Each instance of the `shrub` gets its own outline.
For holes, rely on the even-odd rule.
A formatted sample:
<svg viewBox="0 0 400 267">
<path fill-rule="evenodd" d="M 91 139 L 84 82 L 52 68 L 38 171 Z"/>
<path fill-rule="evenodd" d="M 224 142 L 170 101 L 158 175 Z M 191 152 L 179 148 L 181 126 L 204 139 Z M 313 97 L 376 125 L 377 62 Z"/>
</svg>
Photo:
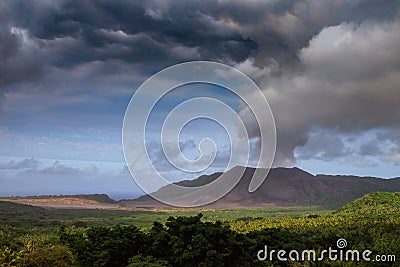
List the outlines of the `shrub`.
<svg viewBox="0 0 400 267">
<path fill-rule="evenodd" d="M 129 265 L 126 267 L 167 267 L 171 266 L 168 261 L 155 258 L 151 256 L 147 256 L 145 257 L 141 255 L 136 255 L 129 260 Z"/>
<path fill-rule="evenodd" d="M 59 245 L 55 245 L 43 248 L 38 248 L 27 254 L 26 255 L 26 261 L 25 259 L 26 266 L 35 267 L 52 267 L 56 266 L 61 267 L 73 266 L 73 257 L 72 252 L 65 246 Z"/>
</svg>

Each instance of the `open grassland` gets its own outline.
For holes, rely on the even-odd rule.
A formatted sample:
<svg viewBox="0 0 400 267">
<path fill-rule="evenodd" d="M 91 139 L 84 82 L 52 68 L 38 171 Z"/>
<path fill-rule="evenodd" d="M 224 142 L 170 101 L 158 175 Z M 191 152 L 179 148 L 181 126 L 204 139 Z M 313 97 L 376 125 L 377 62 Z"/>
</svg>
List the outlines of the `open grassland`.
<svg viewBox="0 0 400 267">
<path fill-rule="evenodd" d="M 139 227 L 145 227 L 150 226 L 155 221 L 164 222 L 169 216 L 194 216 L 201 212 L 204 216 L 203 219 L 207 221 L 214 221 L 218 220 L 223 221 L 251 220 L 269 218 L 304 217 L 312 215 L 322 215 L 332 211 L 316 206 L 302 206 L 282 207 L 260 208 L 211 209 L 151 209 L 147 210 L 133 209 L 74 209 L 48 209 L 2 201 L 0 201 L 0 224 L 18 227 L 49 227 L 63 225 L 71 226 L 78 223 L 79 224 L 89 226 L 105 226 L 118 224 L 135 225 Z"/>
<path fill-rule="evenodd" d="M 326 214 L 332 211 L 316 206 L 305 206 L 258 208 L 236 209 L 167 209 L 161 210 L 153 209 L 149 210 L 113 209 L 49 209 L 20 204 L 4 201 L 0 201 L 0 225 L 11 227 L 19 232 L 34 236 L 37 232 L 41 237 L 43 232 L 48 232 L 50 236 L 55 230 L 62 225 L 69 227 L 83 228 L 97 226 L 130 225 L 134 225 L 143 229 L 148 229 L 156 221 L 164 223 L 171 216 L 194 216 L 201 212 L 203 215 L 203 220 L 214 222 L 218 220 L 229 223 L 233 222 L 280 218 L 295 218 Z"/>
</svg>

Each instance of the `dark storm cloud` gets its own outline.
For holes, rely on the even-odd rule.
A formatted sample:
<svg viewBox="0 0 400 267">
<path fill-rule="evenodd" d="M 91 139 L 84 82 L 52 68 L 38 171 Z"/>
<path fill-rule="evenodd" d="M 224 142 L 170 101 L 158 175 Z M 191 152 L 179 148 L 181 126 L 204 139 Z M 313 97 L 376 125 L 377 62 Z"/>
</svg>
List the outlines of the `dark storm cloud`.
<svg viewBox="0 0 400 267">
<path fill-rule="evenodd" d="M 296 59 L 298 50 L 307 45 L 309 40 L 315 35 L 319 33 L 323 28 L 340 24 L 341 22 L 352 21 L 358 23 L 365 21 L 389 21 L 398 16 L 399 3 L 394 0 L 379 2 L 373 0 L 355 1 L 348 0 L 342 1 L 321 0 L 289 1 L 220 1 L 218 6 L 210 4 L 209 12 L 215 17 L 219 18 L 237 27 L 243 36 L 247 37 L 257 42 L 258 46 L 258 50 L 256 56 L 256 62 L 259 67 L 265 64 L 265 58 L 271 57 L 279 60 L 280 64 L 292 64 Z"/>
<path fill-rule="evenodd" d="M 292 63 L 296 58 L 297 50 L 307 45 L 310 38 L 326 26 L 335 25 L 345 21 L 384 20 L 389 20 L 396 16 L 397 1 L 386 1 L 382 4 L 378 4 L 374 1 L 286 1 L 253 1 L 249 2 L 233 1 L 193 1 L 178 4 L 173 1 L 149 1 L 145 2 L 131 1 L 6 1 L 1 5 L 2 13 L 7 13 L 4 33 L 9 33 L 10 27 L 26 30 L 33 40 L 41 49 L 34 59 L 47 58 L 49 64 L 61 67 L 69 67 L 94 61 L 118 60 L 130 63 L 144 65 L 152 65 L 153 69 L 183 61 L 197 59 L 205 59 L 233 63 L 243 61 L 251 55 L 255 55 L 257 66 L 264 65 L 266 57 L 272 57 L 279 60 L 282 65 L 288 60 Z M 18 47 L 11 38 L 7 38 L 11 44 L 6 47 Z M 33 71 L 41 70 L 26 64 L 26 68 Z M 25 78 L 29 77 L 29 73 L 24 73 Z M 1 75 L 8 78 L 13 75 Z M 2 50 L 2 56 L 7 52 Z M 7 53 L 12 58 L 13 53 Z"/>
<path fill-rule="evenodd" d="M 6 9 L 14 15 L 10 20 L 16 25 L 29 31 L 38 41 L 42 46 L 43 52 L 55 65 L 63 67 L 98 60 L 103 61 L 115 59 L 132 63 L 174 63 L 179 60 L 202 59 L 228 60 L 237 61 L 244 60 L 257 47 L 255 42 L 243 37 L 238 30 L 217 21 L 212 17 L 200 11 L 199 7 L 192 9 L 189 5 L 176 8 L 171 4 L 165 17 L 156 15 L 156 11 L 146 8 L 146 3 L 133 1 L 65 1 L 50 4 L 46 2 L 29 2 L 9 1 Z"/>
<path fill-rule="evenodd" d="M 99 84 L 105 84 L 101 74 L 96 77 L 81 77 L 86 73 L 94 73 L 100 64 L 110 80 L 121 80 L 121 78 L 112 78 L 108 73 L 116 73 L 115 77 L 126 76 L 134 71 L 136 76 L 146 76 L 169 65 L 184 61 L 206 59 L 228 62 L 236 62 L 246 59 L 250 53 L 257 48 L 256 42 L 242 36 L 238 29 L 220 22 L 205 10 L 200 11 L 201 3 L 196 3 L 197 7 L 183 5 L 176 9 L 174 3 L 156 3 L 132 1 L 1 1 L 0 6 L 0 97 L 0 102 L 4 95 L 5 90 L 11 90 L 12 85 L 42 79 L 39 83 L 23 87 L 24 91 L 42 90 L 64 90 L 66 83 L 102 80 Z M 167 8 L 165 16 L 157 13 L 159 8 L 153 9 L 154 5 L 161 8 L 164 4 Z"/>
<path fill-rule="evenodd" d="M 27 40 L 30 32 L 12 27 L 8 20 L 8 15 L 3 7 L 4 3 L 0 3 L 0 57 L 1 61 L 0 68 L 0 94 L 3 87 L 16 82 L 33 80 L 41 75 L 41 60 L 34 54 L 37 52 L 38 48 Z"/>
</svg>

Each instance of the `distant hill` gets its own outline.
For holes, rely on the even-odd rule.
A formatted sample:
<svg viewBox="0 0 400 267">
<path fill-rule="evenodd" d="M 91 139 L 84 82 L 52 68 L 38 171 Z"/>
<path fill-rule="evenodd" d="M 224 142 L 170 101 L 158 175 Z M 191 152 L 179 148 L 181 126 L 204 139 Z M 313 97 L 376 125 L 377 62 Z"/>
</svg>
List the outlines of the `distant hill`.
<svg viewBox="0 0 400 267">
<path fill-rule="evenodd" d="M 79 194 L 77 195 L 49 195 L 31 196 L 1 197 L 0 200 L 2 201 L 12 202 L 16 203 L 49 208 L 61 208 L 96 209 L 114 209 L 119 207 L 116 203 L 116 201 L 112 199 L 106 194 Z"/>
<path fill-rule="evenodd" d="M 47 195 L 29 196 L 19 197 L 21 196 L 9 197 L 0 197 L 0 200 L 3 199 L 15 200 L 23 198 L 26 199 L 50 199 L 71 198 L 75 198 L 79 199 L 92 200 L 101 203 L 114 204 L 115 200 L 111 198 L 106 194 L 75 194 L 71 195 Z"/>
<path fill-rule="evenodd" d="M 373 177 L 369 177 L 321 175 L 313 175 L 298 168 L 275 168 L 270 171 L 267 178 L 257 191 L 249 194 L 248 189 L 251 178 L 255 170 L 254 168 L 245 168 L 244 174 L 239 182 L 226 196 L 207 206 L 212 207 L 219 207 L 223 208 L 238 207 L 288 206 L 291 205 L 317 205 L 332 208 L 338 208 L 366 194 L 379 191 L 386 192 L 393 192 L 400 191 L 400 178 L 385 179 Z M 146 195 L 133 200 L 126 200 L 119 202 L 120 205 L 131 207 L 167 207 L 161 203 Z M 218 178 L 222 173 L 216 173 L 211 175 L 205 175 L 193 180 L 187 180 L 175 183 L 179 185 L 189 187 L 203 185 L 208 183 Z M 167 185 L 156 192 L 156 194 L 163 194 L 168 191 L 170 186 Z M 228 171 L 227 174 L 234 173 L 240 168 L 245 167 L 237 167 Z"/>
</svg>

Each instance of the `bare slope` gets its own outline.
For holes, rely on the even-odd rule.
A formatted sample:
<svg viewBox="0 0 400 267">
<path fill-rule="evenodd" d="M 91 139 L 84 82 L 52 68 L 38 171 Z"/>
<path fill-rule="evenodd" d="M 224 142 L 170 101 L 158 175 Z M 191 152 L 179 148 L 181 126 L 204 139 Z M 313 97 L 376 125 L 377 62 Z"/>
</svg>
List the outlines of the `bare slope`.
<svg viewBox="0 0 400 267">
<path fill-rule="evenodd" d="M 371 177 L 343 176 L 319 175 L 314 175 L 297 168 L 276 168 L 271 170 L 267 178 L 258 190 L 253 193 L 249 193 L 247 189 L 255 168 L 246 168 L 244 175 L 237 185 L 227 195 L 208 206 L 213 207 L 221 207 L 225 208 L 234 207 L 259 207 L 268 206 L 307 205 L 316 205 L 327 206 L 333 208 L 337 208 L 368 193 L 380 191 L 389 192 L 393 192 L 400 191 L 400 178 L 386 179 Z M 161 203 L 146 195 L 133 200 L 120 202 L 120 204 L 129 207 L 166 207 Z M 211 175 L 205 175 L 191 181 L 186 180 L 176 183 L 182 186 L 197 186 L 206 184 L 218 178 L 222 173 L 218 173 Z M 165 186 L 155 193 L 162 194 L 168 191 L 169 187 Z M 235 173 L 235 168 L 227 172 L 229 173 Z"/>
</svg>

